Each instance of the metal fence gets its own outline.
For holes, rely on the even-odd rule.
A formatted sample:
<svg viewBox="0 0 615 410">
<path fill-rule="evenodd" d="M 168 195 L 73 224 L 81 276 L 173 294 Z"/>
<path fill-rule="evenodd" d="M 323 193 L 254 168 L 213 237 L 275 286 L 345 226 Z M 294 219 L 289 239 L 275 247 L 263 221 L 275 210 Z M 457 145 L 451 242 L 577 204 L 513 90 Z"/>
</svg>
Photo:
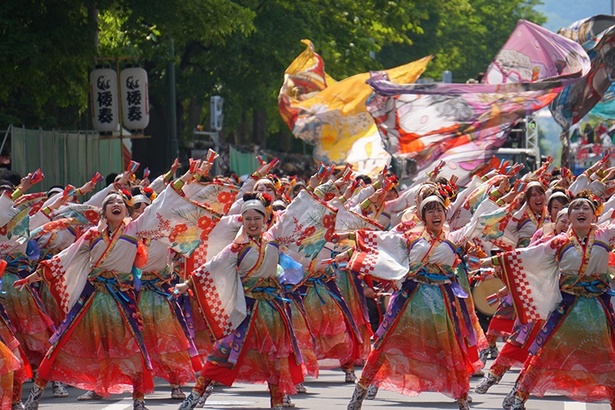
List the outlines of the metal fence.
<svg viewBox="0 0 615 410">
<path fill-rule="evenodd" d="M 71 184 L 78 187 L 89 180 L 97 170 L 104 176 L 113 172 L 117 173 L 123 171 L 122 141 L 118 138 L 106 138 L 93 131 L 54 131 L 29 129 L 16 127 L 11 125 L 6 135 L 10 139 L 11 169 L 24 176 L 40 167 L 46 177 L 36 190 L 45 190 L 54 185 L 64 185 Z"/>
</svg>

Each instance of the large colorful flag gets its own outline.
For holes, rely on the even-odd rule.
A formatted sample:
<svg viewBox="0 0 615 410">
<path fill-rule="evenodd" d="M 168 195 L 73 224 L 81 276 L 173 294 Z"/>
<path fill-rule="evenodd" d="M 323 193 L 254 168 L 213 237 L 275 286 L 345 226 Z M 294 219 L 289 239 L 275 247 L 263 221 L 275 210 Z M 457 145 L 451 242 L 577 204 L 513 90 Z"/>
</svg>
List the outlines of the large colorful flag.
<svg viewBox="0 0 615 410">
<path fill-rule="evenodd" d="M 600 101 L 596 105 L 589 113 L 589 114 L 604 120 L 611 120 L 615 118 L 615 83 L 611 83 L 611 85 L 602 97 Z"/>
<path fill-rule="evenodd" d="M 446 177 L 456 175 L 460 177 L 459 184 L 466 184 L 470 173 L 489 159 L 505 141 L 508 131 L 518 121 L 549 104 L 561 89 L 583 77 L 590 70 L 589 59 L 581 45 L 527 21 L 521 20 L 486 72 L 484 83 L 462 84 L 435 83 L 431 84 L 397 84 L 380 75 L 373 76 L 368 82 L 376 92 L 368 102 L 368 109 L 375 119 L 387 151 L 402 160 L 409 160 L 415 163 L 417 171 L 430 170 L 441 160 L 447 161 L 441 174 Z"/>
<path fill-rule="evenodd" d="M 313 44 L 308 40 L 302 40 L 307 47 L 291 64 L 286 70 L 283 84 L 278 97 L 280 114 L 295 136 L 315 146 L 314 156 L 317 161 L 339 164 L 346 162 L 353 164 L 355 171 L 368 174 L 376 174 L 390 162 L 390 156 L 382 147 L 378 131 L 372 118 L 367 111 L 365 104 L 372 91 L 366 82 L 371 74 L 362 73 L 337 82 L 325 73 L 323 59 L 315 53 Z M 392 81 L 403 83 L 412 83 L 422 74 L 432 57 L 427 57 L 420 60 L 385 71 Z"/>
<path fill-rule="evenodd" d="M 566 131 L 574 124 L 578 122 L 595 107 L 597 108 L 595 114 L 600 114 L 604 117 L 614 112 L 615 108 L 612 102 L 613 95 L 608 96 L 610 101 L 602 100 L 603 105 L 596 107 L 611 86 L 615 71 L 615 16 L 603 15 L 597 15 L 574 23 L 568 28 L 560 29 L 558 33 L 580 44 L 588 53 L 591 63 L 591 69 L 588 75 L 580 81 L 567 87 L 554 99 L 549 108 L 556 122 Z"/>
</svg>

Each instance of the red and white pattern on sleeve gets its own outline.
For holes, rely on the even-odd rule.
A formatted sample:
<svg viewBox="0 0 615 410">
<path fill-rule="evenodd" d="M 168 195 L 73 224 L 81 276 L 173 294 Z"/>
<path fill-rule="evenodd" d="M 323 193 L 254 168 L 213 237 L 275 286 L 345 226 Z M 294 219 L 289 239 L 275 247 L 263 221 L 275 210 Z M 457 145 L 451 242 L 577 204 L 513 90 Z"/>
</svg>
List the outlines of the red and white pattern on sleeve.
<svg viewBox="0 0 615 410">
<path fill-rule="evenodd" d="M 376 235 L 372 232 L 368 231 L 361 231 L 361 234 L 357 238 L 357 249 L 359 252 L 354 255 L 350 262 L 350 269 L 357 272 L 361 276 L 367 276 L 374 272 L 375 266 L 378 261 L 378 255 L 379 255 Z"/>
<path fill-rule="evenodd" d="M 194 270 L 205 263 L 207 259 L 207 250 L 209 242 L 204 240 L 195 250 L 190 257 L 186 258 L 184 277 L 188 279 Z"/>
<path fill-rule="evenodd" d="M 504 253 L 504 259 L 505 269 L 512 274 L 506 274 L 506 282 L 513 298 L 516 306 L 521 308 L 516 309 L 521 323 L 526 323 L 540 320 L 539 308 L 534 297 L 530 283 L 526 275 L 522 260 L 516 252 Z"/>
<path fill-rule="evenodd" d="M 222 338 L 234 330 L 229 314 L 225 311 L 223 303 L 219 296 L 221 294 L 217 291 L 213 276 L 208 271 L 204 270 L 200 274 L 193 276 L 193 280 L 196 280 L 199 285 L 202 289 L 206 289 L 205 296 L 206 303 L 201 303 L 206 322 L 207 322 L 213 335 L 218 339 Z"/>
<path fill-rule="evenodd" d="M 207 269 L 203 266 L 194 271 L 192 278 L 193 286 L 204 318 L 214 339 L 221 339 L 236 329 L 245 317 L 245 300 L 243 296 L 243 289 L 238 278 L 233 279 L 231 272 L 224 270 L 221 272 L 213 272 Z"/>
<path fill-rule="evenodd" d="M 52 258 L 45 261 L 42 261 L 43 269 L 42 273 L 45 280 L 49 285 L 50 292 L 64 313 L 68 313 L 70 309 L 70 295 L 68 292 L 63 272 L 64 270 L 60 260 L 56 258 Z"/>
</svg>

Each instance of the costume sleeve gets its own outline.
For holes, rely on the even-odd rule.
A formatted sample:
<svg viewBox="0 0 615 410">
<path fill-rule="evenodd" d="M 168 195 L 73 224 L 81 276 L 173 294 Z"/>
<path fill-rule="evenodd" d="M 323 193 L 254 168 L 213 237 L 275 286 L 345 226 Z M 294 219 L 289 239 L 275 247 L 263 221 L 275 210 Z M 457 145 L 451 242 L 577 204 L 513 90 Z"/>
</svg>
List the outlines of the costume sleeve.
<svg viewBox="0 0 615 410">
<path fill-rule="evenodd" d="M 158 194 L 162 192 L 165 189 L 166 185 L 164 179 L 164 174 L 159 176 L 151 182 L 149 186 L 152 190 Z"/>
<path fill-rule="evenodd" d="M 190 257 L 186 257 L 185 267 L 185 271 L 189 273 L 209 260 L 220 253 L 225 247 L 233 242 L 242 225 L 239 215 L 225 215 L 218 221 L 204 240 L 199 245 Z"/>
<path fill-rule="evenodd" d="M 471 239 L 479 237 L 494 242 L 498 241 L 504 244 L 506 240 L 506 227 L 513 211 L 509 207 L 501 208 L 488 199 L 481 204 L 468 223 L 461 228 L 451 232 L 448 237 L 454 244 L 462 244 Z M 503 249 L 510 249 L 513 247 L 506 247 Z"/>
<path fill-rule="evenodd" d="M 315 258 L 327 241 L 331 239 L 335 229 L 336 210 L 322 201 L 313 194 L 303 189 L 287 208 L 285 213 L 280 218 L 266 233 L 270 239 L 278 242 L 280 246 L 291 249 L 306 258 L 311 260 Z"/>
<path fill-rule="evenodd" d="M 356 247 L 349 263 L 349 268 L 353 271 L 357 272 L 360 276 L 373 276 L 380 279 L 387 280 L 399 280 L 406 276 L 409 270 L 408 249 L 405 235 L 396 232 L 382 231 L 369 231 L 364 230 L 356 232 Z"/>
<path fill-rule="evenodd" d="M 203 318 L 212 334 L 217 339 L 224 337 L 239 326 L 246 316 L 246 306 L 242 283 L 236 268 L 240 249 L 242 248 L 233 243 L 224 248 L 221 252 L 205 264 L 195 270 L 191 277 L 191 285 L 203 313 Z"/>
<path fill-rule="evenodd" d="M 14 207 L 11 197 L 6 194 L 0 194 L 0 253 L 10 252 L 15 246 L 19 246 L 28 241 L 29 233 L 30 218 L 28 213 L 29 209 L 26 207 L 22 209 Z"/>
<path fill-rule="evenodd" d="M 239 214 L 243 203 L 243 195 L 248 192 L 252 191 L 256 182 L 254 178 L 250 177 L 243 183 L 238 192 L 233 203 L 228 212 L 228 214 Z"/>
<path fill-rule="evenodd" d="M 204 185 L 197 183 L 188 184 L 183 187 L 183 190 L 187 197 L 193 201 L 203 205 L 222 215 L 226 215 L 234 203 L 238 193 L 238 188 L 233 185 L 215 182 Z"/>
<path fill-rule="evenodd" d="M 354 209 L 360 206 L 361 203 L 375 192 L 373 185 L 368 185 L 370 186 L 365 187 L 359 191 L 356 195 L 352 196 L 345 204 L 347 208 L 352 208 Z"/>
<path fill-rule="evenodd" d="M 104 198 L 110 193 L 116 191 L 114 184 L 110 184 L 110 185 L 95 193 L 88 201 L 84 202 L 84 204 L 95 206 L 101 209 Z"/>
<path fill-rule="evenodd" d="M 588 189 L 591 182 L 591 180 L 585 173 L 581 173 L 583 174 L 578 175 L 575 179 L 571 184 L 569 188 L 569 191 L 573 194 L 571 195 L 575 195 L 580 191 L 584 189 Z"/>
<path fill-rule="evenodd" d="M 181 195 L 170 184 L 165 189 L 139 217 L 130 223 L 135 226 L 137 236 L 141 238 L 147 238 L 159 240 L 174 250 L 187 256 L 191 255 L 198 246 L 208 235 L 221 217 L 209 209 L 193 202 Z"/>
<path fill-rule="evenodd" d="M 333 199 L 329 204 L 337 209 L 335 224 L 335 232 L 352 232 L 363 229 L 372 230 L 386 230 L 383 226 L 376 221 L 366 217 L 361 214 L 345 208 L 337 199 Z"/>
<path fill-rule="evenodd" d="M 51 258 L 51 259 L 40 262 L 38 270 L 39 274 L 48 285 L 51 293 L 64 313 L 68 313 L 80 295 L 87 281 L 88 275 L 91 268 L 90 251 L 91 238 L 98 232 L 93 228 L 67 248 Z"/>
<path fill-rule="evenodd" d="M 45 212 L 39 211 L 30 217 L 29 225 L 31 230 L 33 230 L 49 222 L 50 220 L 49 216 L 44 213 Z"/>
<path fill-rule="evenodd" d="M 405 211 L 408 208 L 414 204 L 414 199 L 419 186 L 413 186 L 412 188 L 402 191 L 400 195 L 396 198 L 385 203 L 384 211 L 393 214 Z"/>
<path fill-rule="evenodd" d="M 451 205 L 449 209 L 448 214 L 449 224 L 456 229 L 459 227 L 455 220 L 461 216 L 461 210 L 466 204 L 466 199 L 484 182 L 481 178 L 474 176 L 471 180 L 467 187 L 463 190 L 459 192 L 455 200 Z M 469 204 L 467 204 L 468 208 L 468 213 L 470 213 L 469 208 Z"/>
<path fill-rule="evenodd" d="M 567 241 L 566 235 L 559 235 L 548 241 L 537 245 L 519 249 L 502 254 L 500 258 L 502 265 L 502 279 L 507 286 L 511 294 L 516 312 L 522 324 L 541 319 L 545 321 L 550 313 L 561 300 L 561 294 L 559 290 L 559 279 L 556 255 L 558 251 Z"/>
</svg>

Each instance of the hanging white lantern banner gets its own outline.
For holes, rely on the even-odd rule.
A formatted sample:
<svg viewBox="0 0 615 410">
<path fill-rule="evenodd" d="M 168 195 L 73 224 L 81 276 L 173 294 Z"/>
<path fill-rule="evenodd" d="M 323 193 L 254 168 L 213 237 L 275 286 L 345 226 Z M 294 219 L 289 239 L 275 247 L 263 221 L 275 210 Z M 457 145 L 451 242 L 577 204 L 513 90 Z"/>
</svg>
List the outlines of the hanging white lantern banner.
<svg viewBox="0 0 615 410">
<path fill-rule="evenodd" d="M 124 68 L 120 74 L 120 78 L 122 105 L 122 118 L 124 127 L 133 130 L 142 130 L 146 128 L 149 122 L 148 80 L 147 73 L 143 68 L 138 67 Z"/>
<path fill-rule="evenodd" d="M 90 74 L 90 93 L 92 112 L 92 118 L 94 129 L 100 132 L 111 132 L 116 131 L 119 120 L 117 74 L 113 69 L 107 68 L 96 68 Z"/>
</svg>

